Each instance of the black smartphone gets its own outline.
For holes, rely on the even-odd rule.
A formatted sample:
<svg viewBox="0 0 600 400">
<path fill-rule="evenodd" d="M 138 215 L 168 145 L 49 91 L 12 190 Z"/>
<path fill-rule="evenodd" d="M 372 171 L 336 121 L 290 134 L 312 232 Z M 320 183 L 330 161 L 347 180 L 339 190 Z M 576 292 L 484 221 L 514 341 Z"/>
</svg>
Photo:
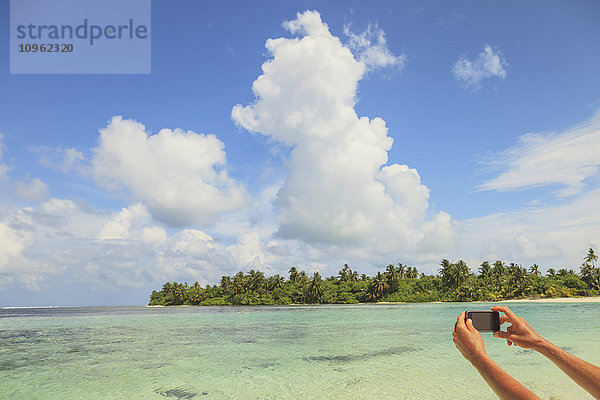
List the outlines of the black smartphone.
<svg viewBox="0 0 600 400">
<path fill-rule="evenodd" d="M 465 324 L 467 319 L 471 319 L 475 328 L 481 332 L 494 332 L 500 330 L 500 324 L 499 311 L 466 311 L 465 316 Z"/>
</svg>

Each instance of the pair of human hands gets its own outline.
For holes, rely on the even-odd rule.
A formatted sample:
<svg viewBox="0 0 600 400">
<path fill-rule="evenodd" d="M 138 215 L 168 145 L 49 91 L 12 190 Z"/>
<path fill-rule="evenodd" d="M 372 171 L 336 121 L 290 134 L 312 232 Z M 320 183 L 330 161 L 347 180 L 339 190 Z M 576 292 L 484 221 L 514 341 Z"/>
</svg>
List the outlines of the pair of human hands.
<svg viewBox="0 0 600 400">
<path fill-rule="evenodd" d="M 509 322 L 511 325 L 507 327 L 506 331 L 496 331 L 492 336 L 507 340 L 507 345 L 514 345 L 525 348 L 534 349 L 542 343 L 544 339 L 531 328 L 524 318 L 519 317 L 512 312 L 509 307 L 501 306 L 494 306 L 491 310 L 504 313 L 500 318 L 500 325 Z M 483 340 L 479 332 L 474 328 L 471 318 L 465 322 L 465 313 L 463 312 L 458 316 L 453 333 L 453 340 L 457 348 L 465 358 L 471 362 L 487 357 Z"/>
</svg>

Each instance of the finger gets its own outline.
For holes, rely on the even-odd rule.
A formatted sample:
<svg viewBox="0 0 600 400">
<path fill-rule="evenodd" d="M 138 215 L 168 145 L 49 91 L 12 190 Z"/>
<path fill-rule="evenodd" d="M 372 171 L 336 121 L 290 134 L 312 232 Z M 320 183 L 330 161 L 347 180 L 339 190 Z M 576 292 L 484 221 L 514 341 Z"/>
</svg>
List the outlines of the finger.
<svg viewBox="0 0 600 400">
<path fill-rule="evenodd" d="M 507 340 L 507 344 L 508 346 L 512 346 L 513 344 L 514 343 L 509 340 Z"/>
<path fill-rule="evenodd" d="M 455 345 L 456 348 L 460 350 L 459 342 L 455 339 L 453 341 Z"/>
<path fill-rule="evenodd" d="M 511 311 L 509 307 L 503 306 L 495 306 L 490 308 L 494 311 L 504 312 L 503 313 L 508 316 L 508 320 L 511 321 L 516 320 L 517 316 Z"/>
<path fill-rule="evenodd" d="M 461 312 L 458 317 L 455 326 L 455 330 L 458 329 L 462 329 L 466 328 L 465 323 L 465 312 Z"/>
<path fill-rule="evenodd" d="M 501 325 L 507 322 L 510 322 L 509 317 L 504 314 L 503 313 L 500 317 L 500 325 Z"/>
<path fill-rule="evenodd" d="M 493 335 L 495 338 L 508 339 L 508 338 L 510 335 L 508 332 L 504 331 L 497 331 L 493 333 Z"/>
</svg>

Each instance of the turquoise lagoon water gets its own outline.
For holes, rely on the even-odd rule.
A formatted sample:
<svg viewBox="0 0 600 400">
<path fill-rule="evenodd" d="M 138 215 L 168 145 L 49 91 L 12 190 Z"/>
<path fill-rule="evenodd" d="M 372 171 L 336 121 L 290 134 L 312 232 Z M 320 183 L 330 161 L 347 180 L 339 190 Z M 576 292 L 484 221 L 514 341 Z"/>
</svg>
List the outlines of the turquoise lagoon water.
<svg viewBox="0 0 600 400">
<path fill-rule="evenodd" d="M 451 333 L 457 314 L 466 309 L 488 309 L 489 303 L 453 304 L 392 304 L 270 307 L 181 307 L 175 308 L 107 307 L 31 309 L 0 309 L 0 399 L 6 399 L 291 399 L 494 399 L 494 395 L 478 374 L 453 346 Z M 543 335 L 576 355 L 600 365 L 600 303 L 510 303 L 511 308 L 524 317 Z M 487 351 L 502 367 L 544 399 L 584 399 L 591 398 L 542 355 L 531 351 L 507 346 L 504 342 L 484 333 Z"/>
</svg>

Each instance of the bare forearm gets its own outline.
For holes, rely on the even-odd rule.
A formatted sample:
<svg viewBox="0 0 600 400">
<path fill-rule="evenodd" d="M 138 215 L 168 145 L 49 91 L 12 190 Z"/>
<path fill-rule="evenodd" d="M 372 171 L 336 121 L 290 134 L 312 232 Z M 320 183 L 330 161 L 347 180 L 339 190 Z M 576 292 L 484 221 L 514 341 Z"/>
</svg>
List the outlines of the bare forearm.
<svg viewBox="0 0 600 400">
<path fill-rule="evenodd" d="M 548 341 L 545 341 L 535 349 L 547 357 L 572 379 L 579 385 L 597 399 L 600 399 L 600 367 L 591 364 L 569 353 Z"/>
<path fill-rule="evenodd" d="M 529 400 L 538 399 L 540 398 L 530 391 L 504 370 L 490 358 L 486 356 L 478 360 L 472 361 L 473 366 L 477 369 L 480 374 L 500 399 Z"/>
</svg>

